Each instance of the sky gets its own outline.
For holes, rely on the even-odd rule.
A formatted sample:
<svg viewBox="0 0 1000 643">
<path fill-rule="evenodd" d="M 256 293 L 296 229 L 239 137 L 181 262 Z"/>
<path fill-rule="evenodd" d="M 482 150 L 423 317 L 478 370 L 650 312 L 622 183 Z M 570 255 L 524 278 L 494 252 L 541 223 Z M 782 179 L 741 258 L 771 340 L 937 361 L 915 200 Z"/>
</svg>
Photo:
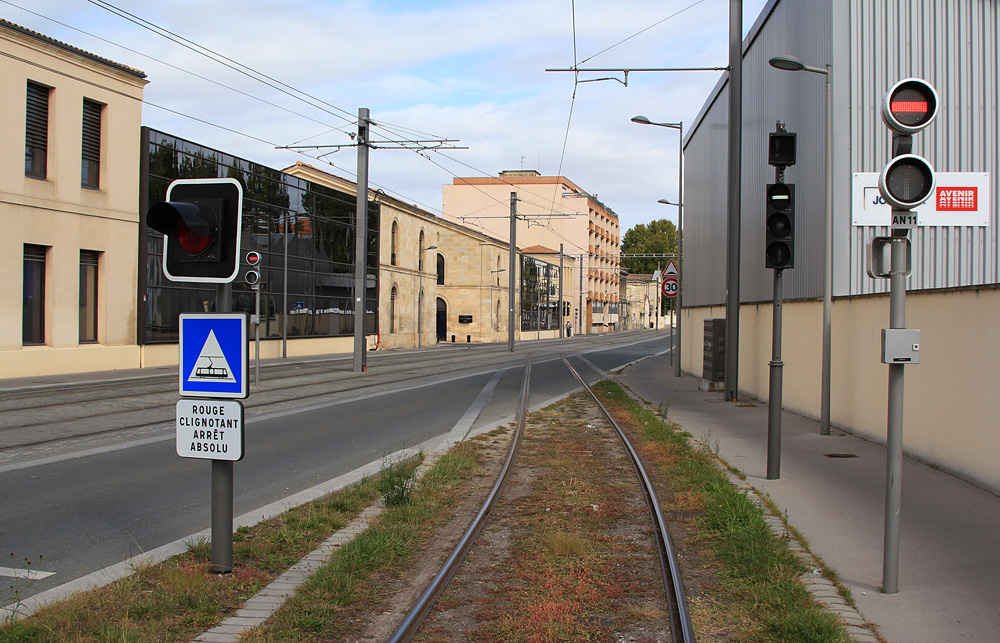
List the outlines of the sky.
<svg viewBox="0 0 1000 643">
<path fill-rule="evenodd" d="M 625 86 L 622 74 L 580 73 L 579 81 L 613 76 L 618 79 L 574 84 L 574 74 L 545 69 L 606 68 L 726 67 L 728 60 L 728 0 L 245 0 L 108 0 L 0 0 L 1 18 L 147 73 L 143 125 L 280 170 L 300 161 L 354 181 L 357 158 L 356 148 L 287 150 L 282 145 L 351 145 L 359 107 L 370 109 L 373 141 L 443 138 L 464 149 L 416 152 L 385 147 L 370 151 L 370 185 L 440 216 L 443 186 L 457 176 L 495 176 L 502 170 L 531 169 L 548 176 L 560 173 L 616 211 L 622 231 L 658 218 L 676 221 L 676 208 L 656 203 L 662 197 L 676 202 L 678 150 L 677 130 L 633 124 L 629 118 L 641 114 L 656 122 L 693 122 L 723 72 L 632 72 Z M 135 24 L 145 21 L 272 79 L 268 86 Z M 750 29 L 767 0 L 744 0 L 743 34 Z M 108 10 L 109 6 L 133 15 L 131 21 Z"/>
</svg>

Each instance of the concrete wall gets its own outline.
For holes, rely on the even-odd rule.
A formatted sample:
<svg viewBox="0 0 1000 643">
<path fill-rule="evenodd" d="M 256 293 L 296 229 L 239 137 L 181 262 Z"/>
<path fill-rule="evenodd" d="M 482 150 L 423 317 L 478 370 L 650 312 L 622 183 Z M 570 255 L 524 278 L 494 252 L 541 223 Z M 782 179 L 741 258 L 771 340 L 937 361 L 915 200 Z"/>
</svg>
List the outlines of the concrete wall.
<svg viewBox="0 0 1000 643">
<path fill-rule="evenodd" d="M 1000 440 L 996 439 L 996 419 L 1000 414 L 1000 398 L 997 394 L 997 383 L 1000 379 L 1000 326 L 992 322 L 1000 316 L 1000 286 L 914 291 L 907 293 L 907 327 L 921 329 L 920 364 L 905 368 L 904 453 L 1000 494 Z M 880 362 L 881 329 L 888 326 L 888 294 L 834 299 L 832 328 L 831 423 L 834 429 L 850 432 L 879 443 L 886 441 L 888 367 Z M 784 304 L 782 357 L 784 362 L 784 408 L 818 420 L 820 409 L 822 306 L 820 301 L 794 301 Z M 768 365 L 771 354 L 772 305 L 760 304 L 741 307 L 739 395 L 768 400 Z M 702 370 L 703 319 L 724 316 L 724 307 L 684 308 L 682 370 L 700 377 Z"/>
</svg>

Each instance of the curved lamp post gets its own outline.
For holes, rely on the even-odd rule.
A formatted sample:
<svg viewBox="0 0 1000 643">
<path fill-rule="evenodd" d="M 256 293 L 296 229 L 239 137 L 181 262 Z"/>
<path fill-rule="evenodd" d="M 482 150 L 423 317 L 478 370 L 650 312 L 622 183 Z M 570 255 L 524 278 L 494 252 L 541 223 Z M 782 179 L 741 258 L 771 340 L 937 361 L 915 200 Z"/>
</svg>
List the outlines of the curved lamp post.
<svg viewBox="0 0 1000 643">
<path fill-rule="evenodd" d="M 681 313 L 682 309 L 683 259 L 683 165 L 683 122 L 673 123 L 662 123 L 650 121 L 646 116 L 638 115 L 631 118 L 631 121 L 639 124 L 659 126 L 677 130 L 679 135 L 678 203 L 674 203 L 662 198 L 659 203 L 676 206 L 678 210 L 678 282 L 676 336 L 677 343 L 675 351 L 676 357 L 674 361 L 674 377 L 681 377 L 681 346 L 682 332 Z"/>
<path fill-rule="evenodd" d="M 774 56 L 768 61 L 772 67 L 784 71 L 805 71 L 824 75 L 826 88 L 826 120 L 825 151 L 826 163 L 825 196 L 826 200 L 824 242 L 824 272 L 822 357 L 820 433 L 825 436 L 830 434 L 831 356 L 833 268 L 833 141 L 832 106 L 832 66 L 827 64 L 825 68 L 807 66 L 792 55 Z"/>
<path fill-rule="evenodd" d="M 427 247 L 419 248 L 418 267 L 418 301 L 417 322 L 418 348 L 422 347 L 422 293 L 423 295 L 422 283 L 424 271 L 423 268 L 423 252 L 429 250 L 437 249 L 436 243 Z"/>
</svg>

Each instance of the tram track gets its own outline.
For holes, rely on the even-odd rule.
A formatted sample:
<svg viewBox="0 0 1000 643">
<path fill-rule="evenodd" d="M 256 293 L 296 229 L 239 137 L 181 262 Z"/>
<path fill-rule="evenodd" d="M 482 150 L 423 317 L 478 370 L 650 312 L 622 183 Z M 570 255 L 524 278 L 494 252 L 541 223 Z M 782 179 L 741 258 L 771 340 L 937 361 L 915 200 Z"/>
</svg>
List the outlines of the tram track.
<svg viewBox="0 0 1000 643">
<path fill-rule="evenodd" d="M 35 387 L 0 392 L 0 453 L 80 439 L 111 435 L 159 426 L 166 428 L 172 425 L 177 398 L 175 374 L 114 381 Z M 387 388 L 440 377 L 444 366 L 453 375 L 486 372 L 519 363 L 525 353 L 549 357 L 559 354 L 569 341 L 584 350 L 589 346 L 597 350 L 623 344 L 612 336 L 586 336 L 569 340 L 538 343 L 517 356 L 496 345 L 438 349 L 419 352 L 385 353 L 370 357 L 371 370 L 358 376 L 344 368 L 331 371 L 331 365 L 350 362 L 343 358 L 270 365 L 261 371 L 265 378 L 245 403 L 248 418 L 291 406 L 306 406 L 327 398 L 333 405 L 341 398 L 377 387 Z"/>
<path fill-rule="evenodd" d="M 407 643 L 414 638 L 468 555 L 486 526 L 514 470 L 524 437 L 530 389 L 531 361 L 526 362 L 514 432 L 506 459 L 497 476 L 492 488 L 464 534 L 427 587 L 387 641 L 391 643 Z M 679 563 L 653 483 L 627 436 L 593 391 L 572 365 L 562 356 L 563 363 L 590 396 L 613 430 L 623 448 L 634 471 L 653 526 L 656 554 L 659 560 L 671 638 L 674 643 L 694 643 L 695 638 L 688 609 Z"/>
</svg>

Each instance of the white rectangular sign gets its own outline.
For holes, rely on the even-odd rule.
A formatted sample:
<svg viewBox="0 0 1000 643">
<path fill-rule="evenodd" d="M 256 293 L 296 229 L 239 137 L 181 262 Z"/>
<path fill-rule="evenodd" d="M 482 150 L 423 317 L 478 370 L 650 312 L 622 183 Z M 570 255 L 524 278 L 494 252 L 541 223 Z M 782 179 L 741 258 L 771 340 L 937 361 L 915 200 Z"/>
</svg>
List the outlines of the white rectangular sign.
<svg viewBox="0 0 1000 643">
<path fill-rule="evenodd" d="M 934 192 L 925 204 L 914 209 L 917 226 L 968 226 L 985 227 L 989 225 L 990 211 L 990 174 L 977 172 L 937 172 Z M 890 226 L 892 208 L 882 199 L 878 189 L 878 173 L 865 173 L 857 172 L 853 174 L 852 193 L 852 224 L 856 226 Z"/>
<path fill-rule="evenodd" d="M 183 399 L 176 404 L 176 450 L 179 456 L 189 458 L 238 461 L 244 457 L 244 408 L 239 400 L 225 400 L 203 399 L 199 400 Z"/>
</svg>

